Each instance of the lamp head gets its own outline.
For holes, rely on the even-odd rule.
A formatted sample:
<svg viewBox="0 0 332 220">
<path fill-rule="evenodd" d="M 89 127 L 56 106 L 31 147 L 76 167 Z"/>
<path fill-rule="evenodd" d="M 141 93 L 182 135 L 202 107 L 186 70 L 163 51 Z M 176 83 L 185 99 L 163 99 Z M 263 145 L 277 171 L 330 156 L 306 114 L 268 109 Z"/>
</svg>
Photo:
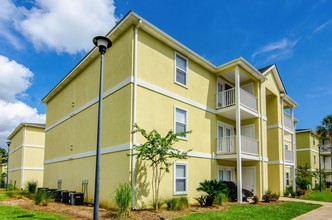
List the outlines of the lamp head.
<svg viewBox="0 0 332 220">
<path fill-rule="evenodd" d="M 98 47 L 99 48 L 99 52 L 102 54 L 106 53 L 106 49 L 111 47 L 112 45 L 111 39 L 110 41 L 107 37 L 101 36 L 97 36 L 93 38 L 93 41 L 94 45 Z"/>
<path fill-rule="evenodd" d="M 10 147 L 11 143 L 11 141 L 9 140 L 6 142 L 8 147 Z"/>
</svg>

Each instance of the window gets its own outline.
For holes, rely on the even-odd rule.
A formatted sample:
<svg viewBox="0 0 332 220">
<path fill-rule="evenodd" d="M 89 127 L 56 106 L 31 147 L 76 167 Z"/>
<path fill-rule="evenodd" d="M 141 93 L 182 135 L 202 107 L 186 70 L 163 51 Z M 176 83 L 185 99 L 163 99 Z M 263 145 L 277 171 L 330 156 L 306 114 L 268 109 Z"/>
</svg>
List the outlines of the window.
<svg viewBox="0 0 332 220">
<path fill-rule="evenodd" d="M 232 167 L 224 167 L 222 166 L 218 168 L 218 180 L 229 181 L 234 181 L 234 177 L 235 169 Z"/>
<path fill-rule="evenodd" d="M 314 165 L 316 166 L 317 161 L 316 156 L 315 154 L 314 156 Z"/>
<path fill-rule="evenodd" d="M 187 86 L 188 77 L 187 72 L 187 68 L 188 64 L 187 63 L 187 59 L 177 54 L 176 55 L 175 62 L 176 62 L 175 79 L 176 83 L 178 83 L 182 85 Z"/>
<path fill-rule="evenodd" d="M 288 172 L 286 172 L 286 186 L 289 186 L 290 184 L 290 173 Z"/>
<path fill-rule="evenodd" d="M 288 144 L 285 144 L 285 150 L 289 150 L 289 148 Z"/>
<path fill-rule="evenodd" d="M 183 132 L 187 131 L 187 111 L 183 109 L 181 109 L 177 107 L 175 107 L 175 129 L 174 127 L 175 133 Z M 184 136 L 185 139 L 188 136 Z"/>
<path fill-rule="evenodd" d="M 187 194 L 188 175 L 187 168 L 187 163 L 182 163 L 176 162 L 174 165 L 174 194 Z"/>
</svg>

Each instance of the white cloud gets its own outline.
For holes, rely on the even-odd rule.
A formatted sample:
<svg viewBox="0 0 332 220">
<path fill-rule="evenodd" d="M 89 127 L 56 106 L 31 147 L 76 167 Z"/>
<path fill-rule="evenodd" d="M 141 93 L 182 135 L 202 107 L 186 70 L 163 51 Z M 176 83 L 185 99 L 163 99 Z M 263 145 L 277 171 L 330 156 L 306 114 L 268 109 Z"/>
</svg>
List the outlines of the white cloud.
<svg viewBox="0 0 332 220">
<path fill-rule="evenodd" d="M 31 81 L 33 77 L 33 73 L 29 69 L 13 60 L 9 60 L 7 57 L 0 55 L 0 121 L 0 146 L 3 147 L 4 146 L 8 136 L 15 128 L 19 123 L 24 122 L 45 123 L 45 114 L 39 114 L 37 109 L 33 108 L 22 102 L 17 99 L 18 96 L 24 95 L 26 90 L 31 86 Z"/>
<path fill-rule="evenodd" d="M 284 38 L 279 41 L 268 44 L 262 47 L 252 54 L 252 59 L 254 59 L 258 56 L 264 56 L 266 57 L 266 61 L 278 60 L 286 58 L 290 56 L 293 52 L 293 50 L 295 46 L 298 42 L 298 40 L 290 40 L 286 38 Z"/>
<path fill-rule="evenodd" d="M 16 100 L 16 95 L 24 95 L 24 92 L 30 87 L 31 83 L 30 81 L 33 77 L 33 73 L 29 69 L 22 65 L 14 61 L 15 60 L 10 61 L 7 57 L 0 55 L 0 99 L 8 102 L 12 102 Z"/>
<path fill-rule="evenodd" d="M 67 52 L 73 54 L 82 51 L 87 51 L 92 48 L 92 38 L 97 35 L 105 35 L 116 23 L 117 19 L 115 15 L 115 8 L 113 0 L 55 0 L 35 0 L 35 6 L 30 9 L 24 9 L 24 18 L 18 25 L 19 29 L 25 37 L 31 41 L 37 49 L 53 49 L 59 52 Z"/>
<path fill-rule="evenodd" d="M 15 48 L 20 49 L 22 46 L 18 37 L 16 33 L 15 27 L 17 22 L 22 18 L 22 15 L 19 9 L 15 6 L 13 2 L 9 0 L 1 0 L 0 15 L 0 35 L 5 41 L 3 42 L 7 43 L 12 44 Z"/>
<path fill-rule="evenodd" d="M 317 27 L 314 31 L 314 33 L 320 32 L 321 31 L 327 27 L 331 25 L 332 25 L 332 19 L 329 20 L 322 24 Z"/>
</svg>

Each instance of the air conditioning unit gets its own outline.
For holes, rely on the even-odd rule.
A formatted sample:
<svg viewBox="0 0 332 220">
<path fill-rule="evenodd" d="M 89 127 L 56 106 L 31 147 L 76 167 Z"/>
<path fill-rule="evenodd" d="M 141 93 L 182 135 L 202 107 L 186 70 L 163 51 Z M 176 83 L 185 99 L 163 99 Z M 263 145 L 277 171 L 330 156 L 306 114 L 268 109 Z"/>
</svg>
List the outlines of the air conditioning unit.
<svg viewBox="0 0 332 220">
<path fill-rule="evenodd" d="M 74 205 L 83 205 L 84 203 L 84 193 L 80 192 L 73 192 L 75 193 L 70 193 L 69 200 L 69 204 Z"/>
</svg>

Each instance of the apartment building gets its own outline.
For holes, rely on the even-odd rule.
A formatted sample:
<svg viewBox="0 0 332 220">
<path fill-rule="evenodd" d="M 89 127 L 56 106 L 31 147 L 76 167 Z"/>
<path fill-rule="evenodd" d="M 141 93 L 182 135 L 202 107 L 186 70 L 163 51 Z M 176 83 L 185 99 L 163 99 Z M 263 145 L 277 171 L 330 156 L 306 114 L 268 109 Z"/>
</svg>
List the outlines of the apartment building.
<svg viewBox="0 0 332 220">
<path fill-rule="evenodd" d="M 295 137 L 293 108 L 298 106 L 287 94 L 276 66 L 272 65 L 258 70 L 244 59 L 239 58 L 219 66 L 215 66 L 156 27 L 133 12 L 129 12 L 107 35 L 114 45 L 105 53 L 103 104 L 101 164 L 101 204 L 107 205 L 110 200 L 110 195 L 119 183 L 131 181 L 135 197 L 134 205 L 138 208 L 151 203 L 150 168 L 126 155 L 131 152 L 132 146 L 145 140 L 138 134 L 131 134 L 132 124 L 136 123 L 141 127 L 147 130 L 155 129 L 165 135 L 171 128 L 176 132 L 191 130 L 192 132 L 175 144 L 176 149 L 187 150 L 192 149 L 189 160 L 179 160 L 174 162 L 174 168 L 164 178 L 161 184 L 161 197 L 169 197 L 177 195 L 186 195 L 191 199 L 200 195 L 196 190 L 199 183 L 205 179 L 231 180 L 237 183 L 239 192 L 244 188 L 251 190 L 260 198 L 267 189 L 283 194 L 287 181 L 294 181 L 295 153 L 294 143 Z M 42 100 L 47 106 L 45 165 L 44 185 L 56 188 L 59 182 L 63 189 L 80 190 L 82 182 L 88 182 L 88 199 L 92 202 L 94 186 L 99 70 L 99 54 L 97 48 L 93 48 Z M 240 193 L 238 201 L 242 201 Z M 288 142 L 288 148 L 283 147 Z"/>
<path fill-rule="evenodd" d="M 44 130 L 45 128 L 45 124 L 31 123 L 20 123 L 8 137 L 7 139 L 11 142 L 9 149 L 8 170 L 8 183 L 14 184 L 15 188 L 20 189 L 25 189 L 27 181 L 37 181 L 38 186 L 43 186 L 43 170 L 44 154 L 45 134 Z"/>
<path fill-rule="evenodd" d="M 308 129 L 296 129 L 297 149 L 297 166 L 303 166 L 307 164 L 309 165 L 312 171 L 319 171 L 319 158 L 321 161 L 321 169 L 331 173 L 331 149 L 328 140 L 321 141 L 315 131 Z M 319 178 L 312 177 L 312 187 L 315 188 L 315 184 L 319 183 Z M 331 176 L 328 176 L 326 180 L 331 182 Z M 320 152 L 320 158 L 318 157 Z"/>
</svg>

